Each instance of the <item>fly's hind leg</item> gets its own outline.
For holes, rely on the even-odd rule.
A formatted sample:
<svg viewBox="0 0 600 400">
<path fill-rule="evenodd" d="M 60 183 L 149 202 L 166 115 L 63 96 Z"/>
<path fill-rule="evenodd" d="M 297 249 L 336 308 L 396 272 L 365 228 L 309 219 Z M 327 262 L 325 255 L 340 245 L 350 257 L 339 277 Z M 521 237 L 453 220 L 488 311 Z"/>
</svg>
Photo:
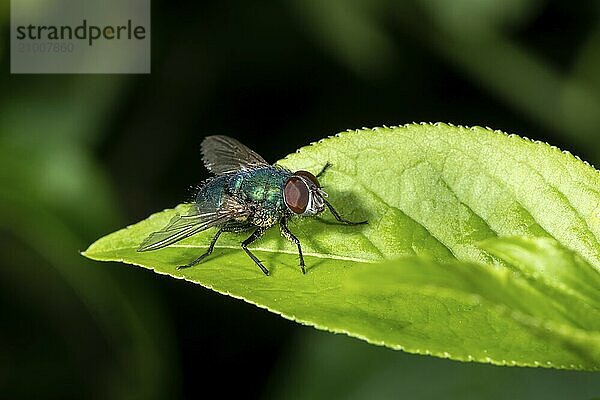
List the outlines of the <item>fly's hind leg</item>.
<svg viewBox="0 0 600 400">
<path fill-rule="evenodd" d="M 249 237 L 240 244 L 244 250 L 248 255 L 256 264 L 262 271 L 265 275 L 269 275 L 269 271 L 265 268 L 261 261 L 246 247 L 259 238 L 265 232 L 266 228 L 259 227 L 252 233 L 250 237 Z"/>
<path fill-rule="evenodd" d="M 299 256 L 299 264 L 304 275 L 306 273 L 305 268 L 305 264 L 302 251 L 301 245 L 299 240 L 289 229 L 287 225 L 287 221 L 284 217 L 280 221 L 280 230 L 283 236 L 293 243 L 297 245 L 298 252 Z"/>
<path fill-rule="evenodd" d="M 187 264 L 180 266 L 177 267 L 177 270 L 179 270 L 192 267 L 200 263 L 201 261 L 212 253 L 215 245 L 221 233 L 227 230 L 225 227 L 221 227 L 217 232 L 213 238 L 206 252 L 191 262 Z"/>
</svg>

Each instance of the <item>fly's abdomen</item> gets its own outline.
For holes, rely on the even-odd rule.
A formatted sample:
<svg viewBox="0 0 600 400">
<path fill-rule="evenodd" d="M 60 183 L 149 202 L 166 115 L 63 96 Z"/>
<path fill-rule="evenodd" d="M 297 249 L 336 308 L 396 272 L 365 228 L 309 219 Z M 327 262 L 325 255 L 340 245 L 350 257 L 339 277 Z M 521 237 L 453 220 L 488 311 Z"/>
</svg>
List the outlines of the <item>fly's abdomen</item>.
<svg viewBox="0 0 600 400">
<path fill-rule="evenodd" d="M 218 176 L 208 181 L 201 187 L 196 196 L 196 202 L 200 208 L 219 209 L 222 204 L 226 194 L 227 176 Z"/>
</svg>

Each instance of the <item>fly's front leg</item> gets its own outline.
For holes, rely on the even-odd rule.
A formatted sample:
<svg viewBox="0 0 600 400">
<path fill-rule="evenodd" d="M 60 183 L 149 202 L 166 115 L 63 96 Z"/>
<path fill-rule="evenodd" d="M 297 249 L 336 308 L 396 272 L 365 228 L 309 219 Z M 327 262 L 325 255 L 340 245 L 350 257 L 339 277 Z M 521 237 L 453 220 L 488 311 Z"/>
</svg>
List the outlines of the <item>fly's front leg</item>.
<svg viewBox="0 0 600 400">
<path fill-rule="evenodd" d="M 201 262 L 201 261 L 212 253 L 215 245 L 221 233 L 225 231 L 225 227 L 221 227 L 217 232 L 213 238 L 206 252 L 191 262 L 185 265 L 179 266 L 178 265 L 177 270 L 179 270 L 192 267 L 196 265 Z"/>
<path fill-rule="evenodd" d="M 329 202 L 325 200 L 324 202 L 327 207 L 330 211 L 336 220 L 342 224 L 347 225 L 358 225 L 365 224 L 368 222 L 366 221 L 362 221 L 356 222 L 347 220 L 340 216 L 340 215 Z M 331 163 L 327 162 L 326 163 L 322 169 L 315 177 L 320 178 L 332 165 Z"/>
<path fill-rule="evenodd" d="M 259 238 L 266 230 L 266 228 L 259 227 L 252 233 L 250 237 L 249 237 L 240 244 L 244 250 L 248 255 L 256 264 L 260 268 L 264 274 L 268 276 L 269 272 L 264 266 L 261 262 L 247 247 L 250 244 Z"/>
<path fill-rule="evenodd" d="M 326 163 L 322 169 L 316 176 L 318 178 L 320 178 L 332 165 L 331 163 L 327 162 Z"/>
<path fill-rule="evenodd" d="M 283 236 L 293 243 L 297 245 L 299 256 L 299 263 L 303 274 L 305 274 L 305 263 L 303 257 L 301 246 L 299 239 L 291 232 L 287 226 L 287 221 L 285 217 L 280 220 L 280 230 Z"/>
<path fill-rule="evenodd" d="M 358 221 L 360 222 L 350 221 L 345 219 L 340 216 L 340 215 L 333 207 L 329 202 L 325 200 L 324 202 L 327 207 L 330 211 L 336 220 L 342 224 L 347 225 L 358 225 L 365 224 L 369 221 Z"/>
</svg>

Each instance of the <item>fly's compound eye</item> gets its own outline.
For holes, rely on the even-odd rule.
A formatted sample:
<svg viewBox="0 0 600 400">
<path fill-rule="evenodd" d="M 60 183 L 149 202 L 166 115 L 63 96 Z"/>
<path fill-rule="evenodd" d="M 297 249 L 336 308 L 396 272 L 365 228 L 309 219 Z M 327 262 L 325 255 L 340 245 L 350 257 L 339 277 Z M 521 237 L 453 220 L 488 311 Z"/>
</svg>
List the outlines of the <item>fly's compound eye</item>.
<svg viewBox="0 0 600 400">
<path fill-rule="evenodd" d="M 318 188 L 320 188 L 321 187 L 319 181 L 318 183 L 318 179 L 311 173 L 310 172 L 301 170 L 302 171 L 299 171 L 295 172 L 295 175 L 301 176 L 306 178 L 312 182 Z"/>
<path fill-rule="evenodd" d="M 286 183 L 284 189 L 284 201 L 289 209 L 296 214 L 302 214 L 305 212 L 309 202 L 310 191 L 307 185 L 301 177 L 290 177 Z"/>
</svg>

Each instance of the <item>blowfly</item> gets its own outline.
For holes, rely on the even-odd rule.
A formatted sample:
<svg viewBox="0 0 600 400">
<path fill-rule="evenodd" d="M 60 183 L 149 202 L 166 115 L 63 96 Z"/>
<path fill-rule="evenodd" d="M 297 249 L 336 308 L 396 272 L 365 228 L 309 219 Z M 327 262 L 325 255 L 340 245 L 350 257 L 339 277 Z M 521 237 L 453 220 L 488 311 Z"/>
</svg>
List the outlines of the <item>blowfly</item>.
<svg viewBox="0 0 600 400">
<path fill-rule="evenodd" d="M 354 222 L 344 219 L 326 199 L 327 195 L 319 183 L 318 178 L 322 176 L 329 167 L 328 162 L 317 175 L 302 170 L 294 172 L 280 166 L 269 164 L 259 155 L 238 141 L 229 137 L 217 135 L 206 137 L 201 146 L 203 161 L 207 169 L 215 175 L 200 186 L 193 202 L 193 212 L 188 215 L 177 215 L 163 229 L 148 236 L 138 248 L 140 252 L 163 248 L 212 227 L 218 227 L 217 231 L 205 253 L 189 263 L 177 268 L 180 269 L 195 266 L 211 254 L 220 235 L 225 232 L 239 232 L 252 230 L 250 236 L 241 243 L 241 247 L 266 276 L 270 272 L 248 247 L 272 226 L 278 224 L 282 235 L 297 246 L 300 268 L 305 274 L 305 264 L 299 239 L 288 229 L 288 220 L 294 216 L 315 216 L 327 208 L 338 222 L 345 225 L 360 225 L 368 221 Z"/>
</svg>

